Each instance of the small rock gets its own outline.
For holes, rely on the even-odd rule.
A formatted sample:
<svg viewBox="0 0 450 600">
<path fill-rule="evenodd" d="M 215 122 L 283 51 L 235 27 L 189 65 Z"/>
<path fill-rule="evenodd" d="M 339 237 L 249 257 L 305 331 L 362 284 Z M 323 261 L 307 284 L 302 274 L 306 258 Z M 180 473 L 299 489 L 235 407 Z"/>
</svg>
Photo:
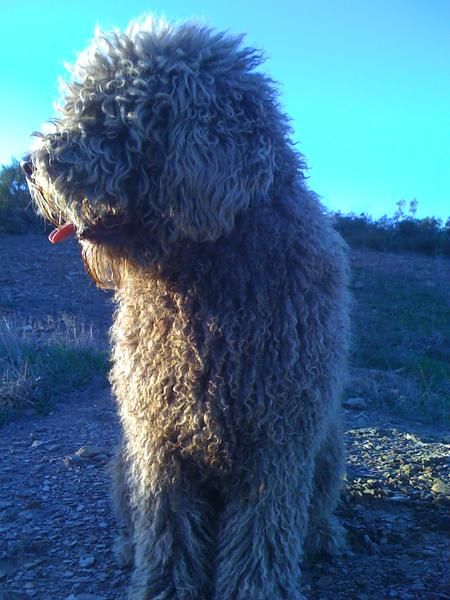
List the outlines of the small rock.
<svg viewBox="0 0 450 600">
<path fill-rule="evenodd" d="M 440 479 L 434 479 L 433 486 L 432 484 L 431 491 L 438 494 L 448 495 L 450 492 L 450 487 L 444 483 L 445 482 Z"/>
<path fill-rule="evenodd" d="M 408 500 L 408 496 L 398 493 L 388 498 L 389 501 L 396 502 L 403 502 L 407 500 Z"/>
<path fill-rule="evenodd" d="M 425 547 L 420 550 L 420 554 L 431 557 L 436 557 L 436 550 L 433 548 L 427 548 Z"/>
<path fill-rule="evenodd" d="M 100 455 L 107 455 L 111 454 L 110 450 L 106 448 L 102 447 L 90 446 L 82 446 L 77 450 L 75 454 L 80 457 L 84 459 L 94 458 Z"/>
<path fill-rule="evenodd" d="M 363 410 L 367 408 L 367 403 L 365 399 L 360 397 L 354 397 L 356 398 L 351 398 L 344 400 L 343 405 L 346 409 L 347 408 L 354 410 Z"/>
<path fill-rule="evenodd" d="M 65 600 L 105 600 L 105 596 L 100 596 L 87 593 L 79 593 L 75 594 L 71 594 L 64 599 Z"/>
<path fill-rule="evenodd" d="M 64 459 L 64 464 L 67 468 L 68 467 L 72 465 L 78 465 L 84 462 L 83 458 L 75 454 L 74 455 L 66 456 Z"/>
<path fill-rule="evenodd" d="M 30 447 L 32 448 L 36 448 L 46 443 L 45 442 L 45 441 L 38 440 L 34 440 L 31 445 Z"/>
<path fill-rule="evenodd" d="M 95 557 L 91 555 L 87 555 L 87 556 L 81 558 L 79 561 L 80 566 L 84 568 L 88 568 L 94 565 L 95 561 Z"/>
<path fill-rule="evenodd" d="M 24 508 L 28 510 L 37 509 L 43 508 L 42 507 L 42 502 L 38 499 L 34 499 L 30 501 L 26 503 L 25 502 Z"/>
</svg>

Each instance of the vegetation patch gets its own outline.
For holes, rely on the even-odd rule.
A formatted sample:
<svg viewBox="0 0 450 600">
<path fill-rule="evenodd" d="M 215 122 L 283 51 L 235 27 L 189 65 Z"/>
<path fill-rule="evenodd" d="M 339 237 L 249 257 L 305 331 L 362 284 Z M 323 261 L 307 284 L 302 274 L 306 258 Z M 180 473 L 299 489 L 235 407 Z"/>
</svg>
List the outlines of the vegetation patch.
<svg viewBox="0 0 450 600">
<path fill-rule="evenodd" d="M 90 329 L 78 324 L 72 319 L 65 317 L 56 324 L 50 321 L 43 324 L 18 323 L 10 319 L 2 318 L 0 322 L 0 421 L 4 421 L 18 411 L 26 409 L 39 412 L 47 412 L 52 406 L 55 399 L 84 386 L 95 377 L 105 377 L 109 365 L 106 351 L 98 347 Z"/>
<path fill-rule="evenodd" d="M 450 309 L 448 291 L 432 286 L 428 280 L 420 281 L 420 276 L 392 274 L 388 269 L 378 270 L 364 266 L 354 268 L 354 294 L 352 362 L 357 374 L 352 383 L 352 392 L 366 394 L 398 412 L 410 417 L 416 412 L 418 420 L 429 422 L 450 422 Z"/>
<path fill-rule="evenodd" d="M 0 233 L 15 234 L 31 232 L 40 232 L 44 231 L 44 225 L 42 219 L 39 218 L 33 210 L 31 204 L 31 198 L 24 175 L 18 161 L 14 160 L 11 164 L 0 168 Z"/>
<path fill-rule="evenodd" d="M 434 217 L 416 218 L 418 203 L 415 199 L 409 203 L 409 211 L 405 212 L 406 201 L 402 200 L 397 203 L 397 209 L 392 217 L 385 216 L 375 219 L 365 214 L 343 214 L 339 212 L 334 214 L 335 226 L 350 246 L 354 248 L 364 248 L 387 252 L 414 252 L 430 256 L 441 255 L 450 256 L 450 217 L 444 222 L 440 219 Z"/>
</svg>

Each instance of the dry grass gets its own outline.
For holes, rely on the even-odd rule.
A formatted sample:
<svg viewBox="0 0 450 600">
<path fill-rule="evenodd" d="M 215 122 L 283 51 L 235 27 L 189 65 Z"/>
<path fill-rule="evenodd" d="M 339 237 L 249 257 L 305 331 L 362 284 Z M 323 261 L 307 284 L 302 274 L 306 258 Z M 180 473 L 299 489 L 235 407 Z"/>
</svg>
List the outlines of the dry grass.
<svg viewBox="0 0 450 600">
<path fill-rule="evenodd" d="M 44 323 L 32 324 L 2 317 L 0 321 L 0 420 L 4 420 L 10 415 L 19 410 L 28 408 L 39 411 L 48 409 L 54 399 L 86 384 L 96 375 L 104 375 L 107 368 L 107 359 L 105 351 L 99 348 L 90 329 L 76 323 L 74 319 L 64 316 L 58 323 L 50 320 Z"/>
</svg>

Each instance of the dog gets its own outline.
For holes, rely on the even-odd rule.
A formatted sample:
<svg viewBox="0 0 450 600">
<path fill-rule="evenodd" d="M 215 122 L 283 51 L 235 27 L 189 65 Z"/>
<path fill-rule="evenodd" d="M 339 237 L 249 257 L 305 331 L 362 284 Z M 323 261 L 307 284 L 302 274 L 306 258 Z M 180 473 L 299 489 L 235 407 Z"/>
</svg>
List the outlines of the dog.
<svg viewBox="0 0 450 600">
<path fill-rule="evenodd" d="M 129 599 L 230 600 L 303 599 L 300 576 L 303 554 L 336 553 L 343 542 L 342 528 L 334 515 L 345 471 L 339 400 L 344 380 L 349 335 L 346 248 L 305 179 L 305 162 L 293 143 L 289 120 L 280 107 L 276 85 L 261 71 L 262 53 L 243 45 L 243 37 L 215 31 L 196 21 L 177 24 L 151 20 L 134 22 L 126 32 L 100 33 L 76 63 L 52 131 L 37 136 L 34 150 L 23 165 L 38 212 L 57 226 L 50 239 L 55 243 L 76 234 L 87 270 L 98 285 L 115 289 L 116 312 L 112 332 L 112 385 L 124 434 L 113 466 L 113 497 L 121 532 L 116 549 L 120 562 L 132 565 Z"/>
</svg>

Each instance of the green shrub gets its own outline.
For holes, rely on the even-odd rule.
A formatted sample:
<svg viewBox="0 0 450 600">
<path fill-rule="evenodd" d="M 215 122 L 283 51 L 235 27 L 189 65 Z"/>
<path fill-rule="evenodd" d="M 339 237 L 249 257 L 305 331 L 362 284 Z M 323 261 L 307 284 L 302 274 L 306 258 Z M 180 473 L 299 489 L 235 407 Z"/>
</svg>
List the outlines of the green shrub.
<svg viewBox="0 0 450 600">
<path fill-rule="evenodd" d="M 403 210 L 404 202 L 400 201 L 397 205 L 397 210 L 393 217 L 384 216 L 377 220 L 365 214 L 356 215 L 352 214 L 344 215 L 338 212 L 334 214 L 335 226 L 350 246 L 354 248 L 364 248 L 381 251 L 406 252 L 414 252 L 429 255 L 445 255 L 450 256 L 450 217 L 445 224 L 439 219 L 432 217 L 428 217 L 420 219 L 416 218 L 415 213 L 417 209 L 417 201 L 411 201 L 409 214 L 405 215 Z"/>
<path fill-rule="evenodd" d="M 24 233 L 32 231 L 36 232 L 44 230 L 43 222 L 34 212 L 31 205 L 31 198 L 25 178 L 19 163 L 16 159 L 11 164 L 0 168 L 0 233 L 7 233 L 11 234 Z"/>
</svg>

